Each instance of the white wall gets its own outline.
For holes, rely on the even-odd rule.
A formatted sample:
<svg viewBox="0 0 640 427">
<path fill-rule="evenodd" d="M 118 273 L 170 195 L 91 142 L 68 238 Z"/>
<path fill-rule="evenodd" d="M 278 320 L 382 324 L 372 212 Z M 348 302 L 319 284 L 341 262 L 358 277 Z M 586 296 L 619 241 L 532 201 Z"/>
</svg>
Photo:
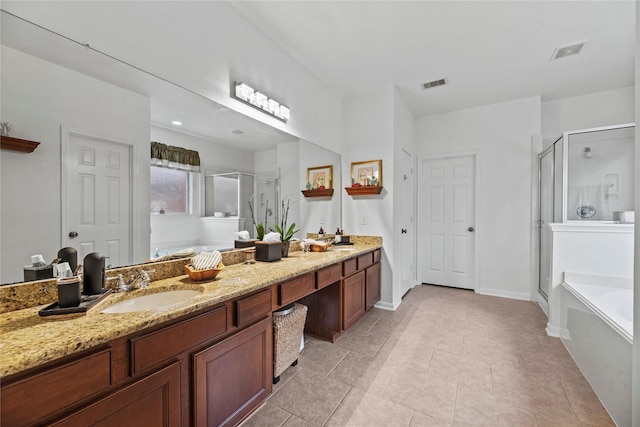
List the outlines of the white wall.
<svg viewBox="0 0 640 427">
<path fill-rule="evenodd" d="M 381 236 L 383 240 L 381 304 L 388 308 L 396 307 L 398 301 L 394 293 L 393 278 L 392 274 L 394 257 L 393 213 L 394 165 L 394 139 L 393 120 L 394 94 L 392 88 L 347 97 L 344 102 L 343 137 L 345 143 L 342 149 L 343 186 L 350 186 L 350 163 L 354 162 L 383 159 L 383 189 L 380 195 L 370 196 L 350 196 L 342 189 L 343 228 L 346 234 Z M 365 217 L 367 224 L 362 224 Z"/>
<path fill-rule="evenodd" d="M 14 137 L 39 141 L 39 145 L 31 155 L 4 150 L 0 153 L 1 171 L 1 282 L 22 281 L 22 266 L 30 264 L 30 255 L 41 254 L 50 262 L 61 247 L 60 164 L 61 126 L 92 135 L 133 144 L 136 148 L 134 219 L 137 233 L 134 239 L 134 261 L 138 262 L 149 257 L 149 123 L 150 107 L 148 98 L 2 46 L 1 51 L 2 120 L 12 123 Z"/>
<path fill-rule="evenodd" d="M 634 339 L 633 365 L 632 370 L 633 374 L 632 389 L 632 425 L 640 425 L 640 339 Z M 640 331 L 640 226 L 636 226 L 634 237 L 634 310 L 634 331 Z M 636 33 L 635 78 L 635 89 L 634 93 L 635 99 L 635 111 L 634 118 L 635 123 L 640 123 L 640 24 L 640 8 L 636 6 Z M 635 132 L 635 171 L 636 175 L 635 182 L 638 183 L 638 176 L 640 176 L 640 132 Z M 635 185 L 635 212 L 640 214 L 640 185 Z"/>
<path fill-rule="evenodd" d="M 479 267 L 479 292 L 489 294 L 529 300 L 531 295 L 530 272 L 531 229 L 533 225 L 530 208 L 532 167 L 531 156 L 531 137 L 541 132 L 540 97 L 522 99 L 425 117 L 417 119 L 416 143 L 418 156 L 425 156 L 474 151 L 478 153 L 478 190 L 476 231 Z"/>
<path fill-rule="evenodd" d="M 544 138 L 556 139 L 562 136 L 562 132 L 635 122 L 634 109 L 634 86 L 620 89 L 549 101 L 542 103 L 542 133 Z"/>
<path fill-rule="evenodd" d="M 118 2 L 38 1 L 28 2 L 3 0 L 2 9 L 97 49 L 184 87 L 284 131 L 338 152 L 341 145 L 341 101 L 338 95 L 236 10 L 230 2 L 128 1 Z M 291 110 L 291 120 L 286 124 L 230 97 L 230 88 L 234 80 L 245 82 L 289 106 Z"/>
<path fill-rule="evenodd" d="M 191 215 L 164 215 L 152 214 L 150 220 L 151 232 L 150 245 L 151 249 L 194 245 L 207 243 L 200 240 L 201 223 L 199 219 L 204 213 L 204 174 L 214 172 L 231 172 L 236 171 L 253 172 L 253 153 L 235 148 L 227 145 L 152 125 L 150 135 L 151 140 L 174 146 L 195 150 L 199 152 L 201 161 L 201 173 L 193 173 L 193 210 Z"/>
</svg>

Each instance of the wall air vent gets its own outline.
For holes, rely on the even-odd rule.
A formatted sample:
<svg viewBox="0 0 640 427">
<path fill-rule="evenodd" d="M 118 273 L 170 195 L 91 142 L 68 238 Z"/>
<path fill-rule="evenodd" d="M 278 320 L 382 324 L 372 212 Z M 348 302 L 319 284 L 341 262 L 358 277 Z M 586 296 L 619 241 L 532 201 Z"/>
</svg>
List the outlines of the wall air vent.
<svg viewBox="0 0 640 427">
<path fill-rule="evenodd" d="M 550 60 L 554 60 L 565 57 L 578 54 L 587 42 L 580 43 L 562 47 L 559 47 L 555 49 L 552 56 Z"/>
<path fill-rule="evenodd" d="M 442 78 L 444 79 L 435 80 L 430 82 L 424 83 L 421 84 L 422 89 L 429 89 L 440 86 L 449 84 L 448 83 L 448 79 L 446 78 Z"/>
</svg>

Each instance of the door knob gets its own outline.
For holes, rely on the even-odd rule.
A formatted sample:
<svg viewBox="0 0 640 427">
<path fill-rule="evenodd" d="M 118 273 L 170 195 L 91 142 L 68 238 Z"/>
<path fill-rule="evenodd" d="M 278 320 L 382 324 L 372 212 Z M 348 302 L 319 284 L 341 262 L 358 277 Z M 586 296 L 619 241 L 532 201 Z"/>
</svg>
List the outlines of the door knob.
<svg viewBox="0 0 640 427">
<path fill-rule="evenodd" d="M 404 234 L 408 233 L 407 232 L 407 230 L 403 228 L 402 230 L 401 228 L 401 233 Z"/>
<path fill-rule="evenodd" d="M 473 227 L 469 227 L 468 230 L 469 232 L 473 232 L 474 230 L 474 228 Z"/>
<path fill-rule="evenodd" d="M 74 238 L 78 236 L 78 233 L 74 231 L 70 232 L 69 232 L 68 236 L 70 237 L 68 238 Z"/>
</svg>

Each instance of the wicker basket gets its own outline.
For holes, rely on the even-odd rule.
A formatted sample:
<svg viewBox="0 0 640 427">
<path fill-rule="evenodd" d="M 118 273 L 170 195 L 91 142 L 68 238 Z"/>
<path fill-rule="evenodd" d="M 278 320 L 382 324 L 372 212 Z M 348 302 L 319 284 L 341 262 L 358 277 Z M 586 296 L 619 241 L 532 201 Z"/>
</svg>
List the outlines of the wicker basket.
<svg viewBox="0 0 640 427">
<path fill-rule="evenodd" d="M 273 318 L 273 327 L 274 339 L 273 343 L 274 353 L 274 378 L 278 378 L 287 368 L 297 361 L 300 352 L 300 348 L 307 312 L 307 306 L 295 302 L 292 313 L 279 316 L 275 315 Z"/>
<path fill-rule="evenodd" d="M 185 271 L 192 280 L 199 281 L 210 280 L 216 277 L 224 267 L 224 263 L 219 263 L 217 268 L 212 269 L 200 270 L 195 270 L 191 264 L 188 264 L 184 266 Z"/>
</svg>

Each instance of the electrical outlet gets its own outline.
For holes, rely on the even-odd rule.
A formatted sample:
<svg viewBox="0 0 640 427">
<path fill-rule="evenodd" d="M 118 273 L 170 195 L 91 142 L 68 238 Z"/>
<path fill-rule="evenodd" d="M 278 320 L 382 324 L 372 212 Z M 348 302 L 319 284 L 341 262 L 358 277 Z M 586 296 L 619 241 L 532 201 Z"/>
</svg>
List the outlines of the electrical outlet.
<svg viewBox="0 0 640 427">
<path fill-rule="evenodd" d="M 367 223 L 367 216 L 365 215 L 364 214 L 361 218 L 361 225 L 366 225 Z"/>
<path fill-rule="evenodd" d="M 319 221 L 320 224 L 324 224 L 325 223 L 324 218 L 324 216 L 320 216 Z"/>
</svg>

